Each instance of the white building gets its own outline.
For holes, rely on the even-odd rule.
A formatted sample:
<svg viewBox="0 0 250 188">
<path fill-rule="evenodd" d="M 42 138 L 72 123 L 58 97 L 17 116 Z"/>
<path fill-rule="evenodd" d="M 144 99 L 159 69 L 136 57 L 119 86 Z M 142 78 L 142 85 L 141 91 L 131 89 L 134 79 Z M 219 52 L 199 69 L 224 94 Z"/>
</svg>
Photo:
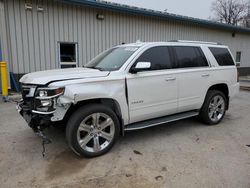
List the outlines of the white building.
<svg viewBox="0 0 250 188">
<path fill-rule="evenodd" d="M 100 1 L 89 0 L 0 0 L 0 58 L 9 63 L 9 71 L 16 75 L 16 80 L 22 75 L 29 72 L 43 70 L 78 66 L 82 66 L 92 58 L 104 50 L 118 44 L 135 42 L 136 40 L 147 41 L 165 41 L 178 39 L 183 40 L 192 40 L 218 42 L 229 46 L 234 56 L 241 64 L 240 72 L 242 75 L 250 73 L 250 29 L 228 25 L 220 23 L 161 12 L 134 7 Z"/>
</svg>

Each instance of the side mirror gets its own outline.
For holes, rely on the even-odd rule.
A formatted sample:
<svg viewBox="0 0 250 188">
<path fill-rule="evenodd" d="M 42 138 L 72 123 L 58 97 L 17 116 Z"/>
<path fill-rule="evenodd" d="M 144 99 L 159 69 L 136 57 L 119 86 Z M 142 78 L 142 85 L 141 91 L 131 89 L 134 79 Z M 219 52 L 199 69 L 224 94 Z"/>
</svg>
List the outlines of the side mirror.
<svg viewBox="0 0 250 188">
<path fill-rule="evenodd" d="M 130 72 L 133 73 L 137 73 L 137 72 L 149 70 L 151 67 L 151 62 L 137 62 L 135 67 L 132 67 Z"/>
</svg>

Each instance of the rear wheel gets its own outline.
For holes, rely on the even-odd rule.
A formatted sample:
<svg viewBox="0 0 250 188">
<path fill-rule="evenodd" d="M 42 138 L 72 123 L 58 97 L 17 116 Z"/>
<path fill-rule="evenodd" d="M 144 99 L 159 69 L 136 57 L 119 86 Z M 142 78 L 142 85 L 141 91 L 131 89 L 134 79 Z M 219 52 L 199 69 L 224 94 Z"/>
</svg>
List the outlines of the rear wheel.
<svg viewBox="0 0 250 188">
<path fill-rule="evenodd" d="M 66 132 L 66 137 L 70 147 L 77 154 L 81 156 L 89 157 L 93 157 L 101 155 L 107 152 L 111 149 L 119 135 L 120 129 L 119 121 L 115 113 L 109 108 L 103 105 L 99 104 L 95 104 L 84 106 L 78 109 L 72 116 L 69 120 L 67 125 Z"/>
<path fill-rule="evenodd" d="M 200 119 L 205 123 L 209 125 L 215 125 L 219 123 L 224 117 L 226 111 L 227 101 L 225 95 L 220 91 L 215 90 L 211 90 L 209 91 L 208 92 L 206 98 L 199 115 Z"/>
</svg>

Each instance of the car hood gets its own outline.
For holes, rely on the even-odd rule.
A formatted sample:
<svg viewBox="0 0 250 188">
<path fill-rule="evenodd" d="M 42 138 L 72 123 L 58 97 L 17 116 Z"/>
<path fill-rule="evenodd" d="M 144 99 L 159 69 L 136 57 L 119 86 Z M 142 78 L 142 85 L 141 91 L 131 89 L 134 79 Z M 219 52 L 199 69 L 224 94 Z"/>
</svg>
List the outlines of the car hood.
<svg viewBox="0 0 250 188">
<path fill-rule="evenodd" d="M 110 71 L 100 71 L 96 69 L 84 68 L 70 68 L 66 69 L 59 69 L 42 71 L 30 73 L 25 75 L 19 80 L 21 83 L 28 84 L 36 84 L 43 85 L 47 84 L 51 82 L 69 80 L 76 79 L 91 78 L 104 77 L 108 76 L 109 72 Z"/>
</svg>

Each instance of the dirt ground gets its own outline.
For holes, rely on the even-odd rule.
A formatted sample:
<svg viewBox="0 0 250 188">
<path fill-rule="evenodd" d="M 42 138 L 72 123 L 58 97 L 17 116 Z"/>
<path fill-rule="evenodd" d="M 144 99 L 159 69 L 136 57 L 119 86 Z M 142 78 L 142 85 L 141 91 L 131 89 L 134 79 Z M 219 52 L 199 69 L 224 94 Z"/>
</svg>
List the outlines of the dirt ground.
<svg viewBox="0 0 250 188">
<path fill-rule="evenodd" d="M 242 92 L 231 103 L 230 109 L 227 113 L 223 122 L 217 126 L 206 126 L 199 122 L 194 118 L 163 125 L 143 130 L 126 133 L 109 153 L 103 156 L 91 159 L 79 158 L 69 149 L 65 141 L 64 130 L 57 128 L 51 128 L 48 133 L 53 140 L 53 143 L 47 146 L 47 154 L 45 158 L 42 157 L 42 150 L 41 141 L 26 124 L 24 120 L 19 116 L 15 110 L 15 103 L 0 103 L 0 188 L 13 187 L 74 187 L 78 188 L 101 187 L 112 188 L 117 187 L 121 188 L 134 187 L 138 188 L 165 187 L 190 187 L 194 188 L 207 187 L 215 187 L 250 188 L 250 146 L 250 122 L 250 92 Z"/>
</svg>

